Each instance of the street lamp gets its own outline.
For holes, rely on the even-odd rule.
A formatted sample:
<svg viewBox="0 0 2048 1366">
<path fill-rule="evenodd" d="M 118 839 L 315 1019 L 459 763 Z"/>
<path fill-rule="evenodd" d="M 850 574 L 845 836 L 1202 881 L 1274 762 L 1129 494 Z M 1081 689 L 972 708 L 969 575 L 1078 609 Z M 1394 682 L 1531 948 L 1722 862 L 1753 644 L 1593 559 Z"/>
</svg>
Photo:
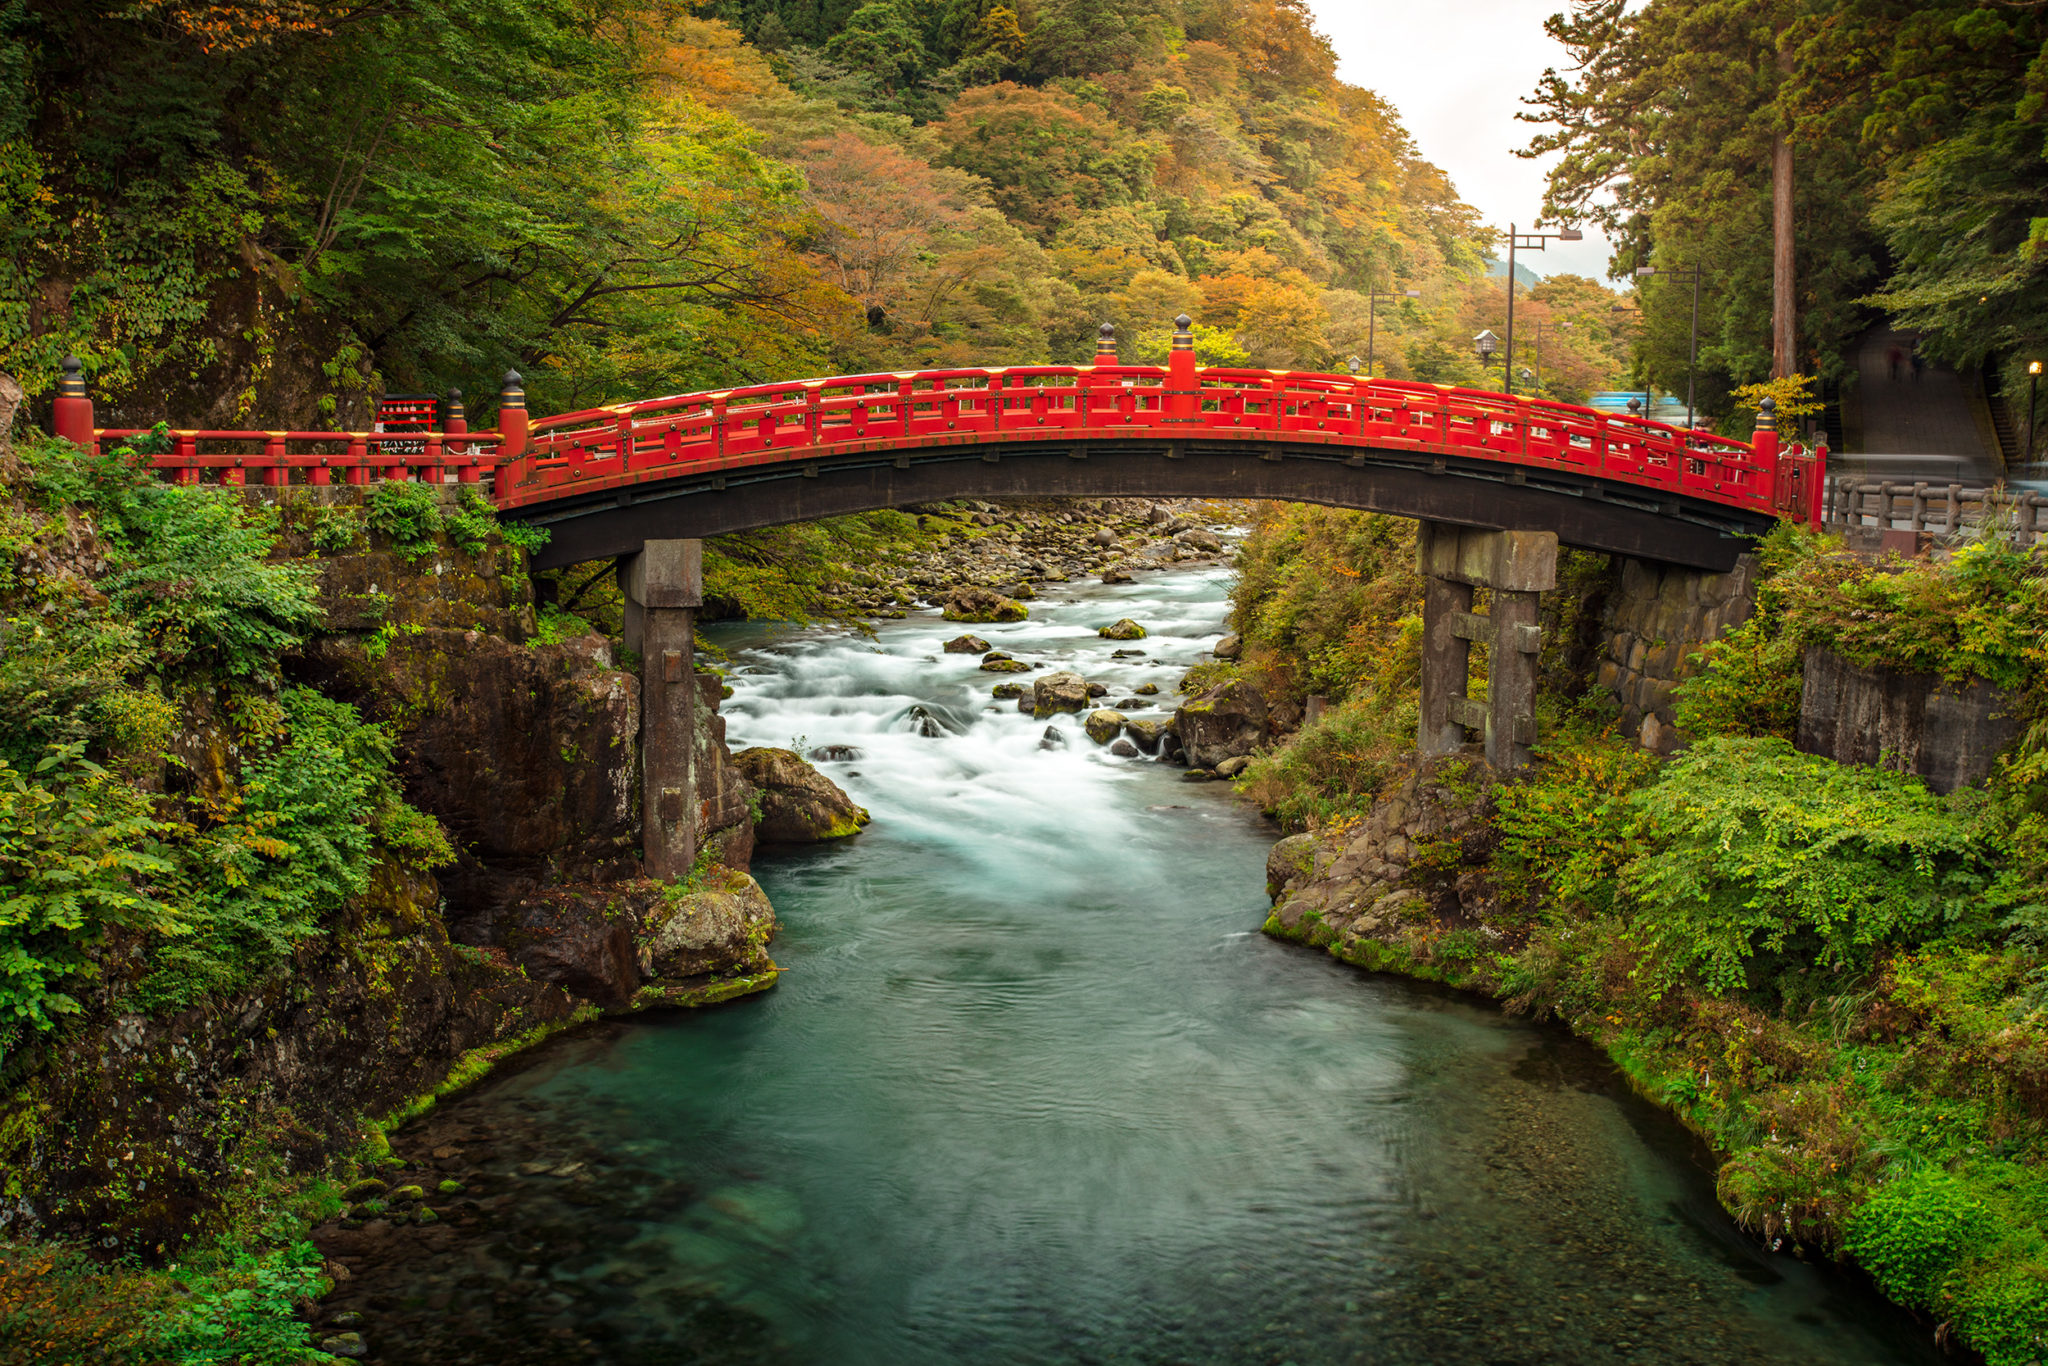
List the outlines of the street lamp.
<svg viewBox="0 0 2048 1366">
<path fill-rule="evenodd" d="M 1404 290 L 1398 291 L 1369 293 L 1369 340 L 1366 364 L 1366 371 L 1369 377 L 1375 373 L 1376 313 L 1377 301 L 1382 298 L 1399 299 L 1415 299 L 1421 297 L 1421 290 Z"/>
<path fill-rule="evenodd" d="M 1702 273 L 1698 265 L 1681 270 L 1649 266 L 1637 267 L 1635 274 L 1639 278 L 1666 276 L 1681 279 L 1690 279 L 1693 289 L 1690 349 L 1688 375 L 1688 431 L 1694 428 L 1695 385 L 1698 341 L 1700 294 Z"/>
<path fill-rule="evenodd" d="M 2034 448 L 2036 427 L 2035 422 L 2036 411 L 2035 402 L 2038 382 L 2043 370 L 2043 361 L 2033 360 L 2028 365 L 2029 389 L 2027 440 L 2023 456 L 2023 464 L 2031 464 L 2034 458 Z"/>
<path fill-rule="evenodd" d="M 1501 348 L 1500 338 L 1489 330 L 1484 330 L 1473 338 L 1474 348 L 1483 365 L 1490 365 L 1493 357 Z"/>
<path fill-rule="evenodd" d="M 1555 233 L 1521 233 L 1510 223 L 1510 247 L 1507 266 L 1508 295 L 1507 300 L 1507 328 L 1506 347 L 1509 357 L 1513 355 L 1514 332 L 1515 258 L 1518 249 L 1545 251 L 1550 241 L 1576 242 L 1583 240 L 1583 231 L 1570 227 Z M 1509 364 L 1505 391 L 1510 397 L 1513 393 L 1512 364 Z"/>
</svg>

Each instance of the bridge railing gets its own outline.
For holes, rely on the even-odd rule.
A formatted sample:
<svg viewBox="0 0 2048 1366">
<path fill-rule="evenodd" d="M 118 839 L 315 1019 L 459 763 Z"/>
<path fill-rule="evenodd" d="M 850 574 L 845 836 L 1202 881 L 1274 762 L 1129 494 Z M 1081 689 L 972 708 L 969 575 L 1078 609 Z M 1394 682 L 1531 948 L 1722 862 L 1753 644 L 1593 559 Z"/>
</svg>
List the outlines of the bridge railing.
<svg viewBox="0 0 2048 1366">
<path fill-rule="evenodd" d="M 845 376 L 677 396 L 568 414 L 535 422 L 530 446 L 499 478 L 498 497 L 507 508 L 640 482 L 667 470 L 714 465 L 721 470 L 879 445 L 1011 437 L 1287 437 L 1439 456 L 1461 456 L 1582 473 L 1810 521 L 1817 514 L 1818 458 L 1797 447 L 1779 453 L 1774 432 L 1754 445 L 1650 421 L 1491 392 L 1312 373 L 1212 368 L 1177 375 L 1170 367 L 1100 364 L 1093 366 L 1004 367 Z"/>
<path fill-rule="evenodd" d="M 366 432 L 169 430 L 172 451 L 151 456 L 151 465 L 176 484 L 257 485 L 261 486 L 367 484 L 383 479 L 415 479 L 423 482 L 477 484 L 500 462 L 496 450 L 505 438 L 498 432 L 441 431 L 392 433 Z M 100 450 L 154 435 L 154 429 L 98 429 L 94 448 Z"/>
<path fill-rule="evenodd" d="M 1916 545 L 1923 534 L 1944 543 L 1987 532 L 2025 549 L 2048 538 L 2048 496 L 2031 489 L 1871 480 L 1838 479 L 1829 481 L 1824 525 L 1834 529 L 1909 533 Z"/>
<path fill-rule="evenodd" d="M 1826 453 L 1781 448 L 1767 409 L 1752 444 L 1586 408 L 1483 391 L 1340 375 L 1196 365 L 1189 329 L 1181 325 L 1167 366 L 1123 365 L 1106 341 L 1093 366 L 976 367 L 816 378 L 673 396 L 572 412 L 530 423 L 518 374 L 506 375 L 495 431 L 469 432 L 456 409 L 443 432 L 180 431 L 155 465 L 176 482 L 278 485 L 412 478 L 488 484 L 497 505 L 508 510 L 617 489 L 687 471 L 722 471 L 844 453 L 1002 441 L 1142 438 L 1149 442 L 1253 440 L 1358 447 L 1437 463 L 1456 458 L 1587 476 L 1818 524 Z M 91 446 L 144 435 L 136 429 L 97 429 L 76 361 L 69 361 L 56 404 L 57 433 Z"/>
</svg>

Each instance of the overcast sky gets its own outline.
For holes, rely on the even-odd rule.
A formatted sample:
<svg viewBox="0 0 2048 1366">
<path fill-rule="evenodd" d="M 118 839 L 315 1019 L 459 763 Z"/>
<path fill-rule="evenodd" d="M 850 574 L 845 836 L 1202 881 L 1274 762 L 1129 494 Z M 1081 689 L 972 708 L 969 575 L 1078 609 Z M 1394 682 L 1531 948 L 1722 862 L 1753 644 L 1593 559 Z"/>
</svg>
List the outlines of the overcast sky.
<svg viewBox="0 0 2048 1366">
<path fill-rule="evenodd" d="M 1568 68 L 1568 54 L 1543 31 L 1544 18 L 1565 7 L 1563 0 L 1363 0 L 1310 0 L 1311 9 L 1338 53 L 1340 79 L 1371 90 L 1394 105 L 1424 157 L 1447 170 L 1461 196 L 1499 230 L 1513 222 L 1528 230 L 1541 206 L 1546 164 L 1513 156 L 1512 148 L 1526 146 L 1536 128 L 1514 118 L 1546 67 Z M 1609 250 L 1606 240 L 1591 233 L 1583 244 L 1550 244 L 1544 253 L 1518 257 L 1541 275 L 1569 272 L 1604 280 Z"/>
</svg>

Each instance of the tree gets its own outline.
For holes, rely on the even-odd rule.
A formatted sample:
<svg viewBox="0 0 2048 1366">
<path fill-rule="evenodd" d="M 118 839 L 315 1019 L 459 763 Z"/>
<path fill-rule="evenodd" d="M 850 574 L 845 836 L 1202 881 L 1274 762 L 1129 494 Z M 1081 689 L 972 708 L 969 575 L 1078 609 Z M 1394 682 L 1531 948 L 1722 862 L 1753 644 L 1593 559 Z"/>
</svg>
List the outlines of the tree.
<svg viewBox="0 0 2048 1366">
<path fill-rule="evenodd" d="M 825 56 L 840 65 L 871 74 L 886 93 L 894 95 L 917 87 L 929 60 L 917 26 L 898 0 L 877 0 L 862 6 L 847 19 L 844 27 L 825 44 Z"/>
</svg>

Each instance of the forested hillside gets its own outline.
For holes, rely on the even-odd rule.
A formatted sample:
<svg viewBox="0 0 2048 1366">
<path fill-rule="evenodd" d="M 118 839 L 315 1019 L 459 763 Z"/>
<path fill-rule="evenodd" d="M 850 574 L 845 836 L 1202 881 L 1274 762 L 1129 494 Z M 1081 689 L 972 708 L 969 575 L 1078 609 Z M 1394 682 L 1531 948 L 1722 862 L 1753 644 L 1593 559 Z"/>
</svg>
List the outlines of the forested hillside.
<svg viewBox="0 0 2048 1366">
<path fill-rule="evenodd" d="M 65 353 L 81 355 L 104 410 L 124 420 L 205 423 L 360 421 L 367 393 L 464 388 L 485 420 L 498 373 L 521 368 L 538 410 L 825 370 L 1087 360 L 1100 321 L 1119 323 L 1128 359 L 1163 355 L 1167 318 L 1187 309 L 1209 361 L 1328 367 L 1367 350 L 1369 290 L 1421 290 L 1380 304 L 1376 369 L 1440 382 L 1483 382 L 1467 339 L 1503 321 L 1502 287 L 1482 277 L 1489 234 L 1377 96 L 1341 82 L 1301 0 L 882 3 L 436 0 L 329 5 L 299 0 L 146 0 L 127 6 L 12 0 L 0 21 L 0 367 L 46 397 Z M 1575 321 L 1545 342 L 1545 387 L 1567 398 L 1609 381 L 1627 357 L 1603 288 L 1564 277 L 1535 290 L 1524 318 Z"/>
<path fill-rule="evenodd" d="M 2038 5 L 1955 0 L 1651 0 L 1575 0 L 1549 27 L 1574 52 L 1574 66 L 1546 80 L 1529 117 L 1544 126 L 1530 150 L 1566 153 L 1551 181 L 1548 213 L 1600 223 L 1621 244 L 1617 265 L 1699 266 L 1708 272 L 1700 365 L 1705 407 L 1720 412 L 1729 387 L 1766 378 L 1771 364 L 1773 139 L 1784 137 L 1793 167 L 1799 370 L 1824 376 L 1842 373 L 1844 345 L 1882 317 L 1924 332 L 1929 353 L 1962 366 L 1983 364 L 2010 382 L 2040 353 L 2048 279 L 2048 17 Z M 1690 291 L 1647 289 L 1649 367 L 1664 384 L 1684 375 Z"/>
</svg>

